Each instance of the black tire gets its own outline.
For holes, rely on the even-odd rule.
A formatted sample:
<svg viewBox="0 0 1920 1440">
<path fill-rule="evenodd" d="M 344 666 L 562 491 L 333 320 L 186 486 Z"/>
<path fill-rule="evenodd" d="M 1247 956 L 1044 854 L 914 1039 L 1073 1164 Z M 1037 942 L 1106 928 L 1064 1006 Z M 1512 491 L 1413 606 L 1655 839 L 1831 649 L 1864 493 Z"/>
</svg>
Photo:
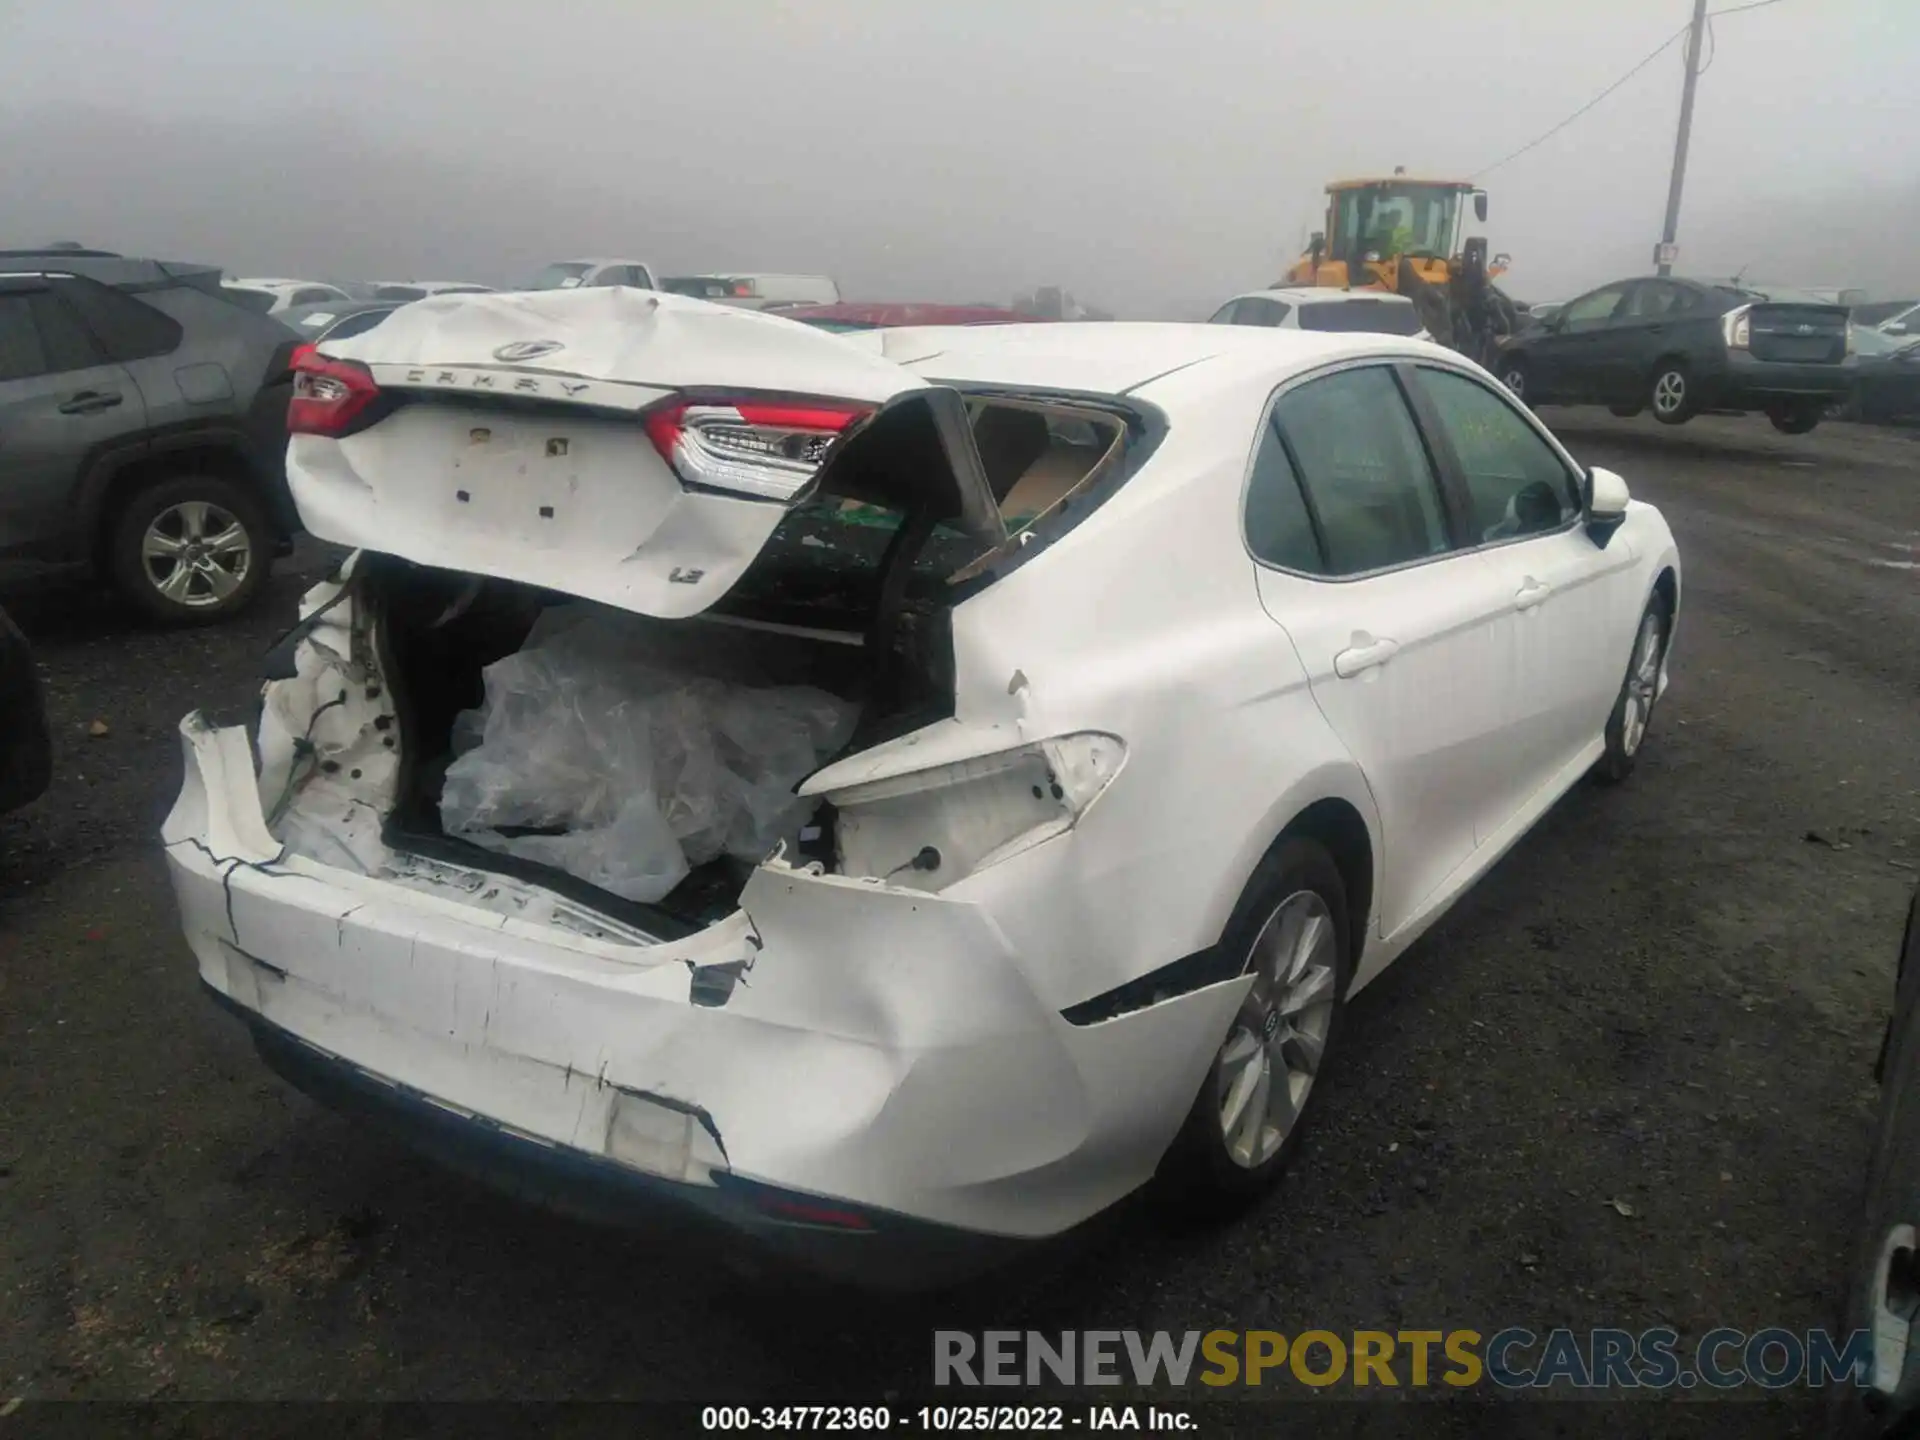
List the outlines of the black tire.
<svg viewBox="0 0 1920 1440">
<path fill-rule="evenodd" d="M 257 595 L 271 565 L 276 539 L 260 500 L 246 486 L 216 475 L 192 474 L 168 478 L 138 490 L 123 503 L 113 521 L 109 549 L 112 579 L 128 600 L 157 622 L 175 626 L 217 623 L 244 609 Z M 145 554 L 149 531 L 187 547 L 176 557 Z M 203 534 L 193 537 L 190 522 L 197 515 Z M 170 575 L 181 588 L 162 588 Z M 179 579 L 181 568 L 196 572 Z M 221 539 L 238 534 L 222 548 Z M 210 541 L 213 548 L 192 549 Z"/>
<path fill-rule="evenodd" d="M 1495 372 L 1504 386 L 1522 403 L 1531 407 L 1534 398 L 1528 394 L 1529 380 L 1528 369 L 1523 359 L 1518 356 L 1501 357 Z"/>
<path fill-rule="evenodd" d="M 1826 402 L 1816 401 L 1779 402 L 1769 406 L 1766 413 L 1770 422 L 1776 430 L 1789 435 L 1798 435 L 1811 432 L 1824 417 L 1827 407 Z"/>
<path fill-rule="evenodd" d="M 1913 1148 L 1915 1079 L 1920 1079 L 1920 1052 L 1916 1052 L 1914 1018 L 1920 999 L 1920 891 L 1916 891 L 1909 908 L 1903 944 L 1897 965 L 1895 995 L 1875 1079 L 1883 1087 L 1869 1162 L 1844 1311 L 1835 1333 L 1844 1336 L 1859 1328 L 1872 1332 L 1880 1255 L 1896 1226 L 1911 1219 L 1910 1208 L 1917 1180 Z M 1837 1440 L 1857 1440 L 1912 1432 L 1910 1423 L 1906 1430 L 1892 1430 L 1860 1387 L 1848 1381 L 1832 1387 L 1827 1434 Z M 1911 1285 L 1910 1270 L 1902 1278 Z"/>
<path fill-rule="evenodd" d="M 1330 967 L 1326 1002 L 1314 1001 L 1313 1019 L 1327 1003 L 1318 1056 L 1290 1123 L 1273 1151 L 1255 1164 L 1234 1158 L 1223 1125 L 1224 1056 L 1237 1034 L 1253 1039 L 1253 1012 L 1265 1009 L 1258 1044 L 1287 1048 L 1293 1023 L 1309 1011 L 1282 1018 L 1278 1007 L 1285 989 L 1267 990 L 1264 1008 L 1256 985 L 1213 1058 L 1186 1121 L 1162 1160 L 1154 1181 L 1159 1198 L 1180 1212 L 1205 1217 L 1231 1213 L 1270 1188 L 1296 1151 L 1324 1084 L 1325 1065 L 1336 1052 L 1343 1026 L 1345 994 L 1352 980 L 1352 943 L 1347 896 L 1339 870 L 1324 847 L 1310 839 L 1289 836 L 1265 857 L 1248 883 L 1220 941 L 1224 953 L 1234 956 L 1241 975 L 1255 962 L 1255 944 L 1296 914 L 1323 921 L 1330 934 L 1330 952 L 1309 958 L 1302 972 Z M 1260 1141 L 1271 1126 L 1260 1122 Z"/>
<path fill-rule="evenodd" d="M 1607 407 L 1610 413 L 1618 417 L 1631 418 L 1640 415 L 1646 408 L 1644 403 L 1637 402 L 1633 403 L 1619 403 L 1611 404 Z"/>
<path fill-rule="evenodd" d="M 1685 423 L 1695 412 L 1690 372 L 1684 361 L 1669 357 L 1656 365 L 1648 383 L 1648 406 L 1656 420 L 1664 424 L 1675 425 Z"/>
<path fill-rule="evenodd" d="M 1594 778 L 1603 783 L 1621 783 L 1632 773 L 1650 724 L 1657 699 L 1657 685 L 1671 633 L 1672 616 L 1665 597 L 1657 593 L 1649 601 L 1636 632 L 1623 683 L 1605 728 L 1605 752 L 1592 771 Z M 1653 627 L 1651 677 L 1644 672 L 1644 650 L 1649 628 Z M 1637 726 L 1630 723 L 1630 705 L 1642 706 Z"/>
</svg>

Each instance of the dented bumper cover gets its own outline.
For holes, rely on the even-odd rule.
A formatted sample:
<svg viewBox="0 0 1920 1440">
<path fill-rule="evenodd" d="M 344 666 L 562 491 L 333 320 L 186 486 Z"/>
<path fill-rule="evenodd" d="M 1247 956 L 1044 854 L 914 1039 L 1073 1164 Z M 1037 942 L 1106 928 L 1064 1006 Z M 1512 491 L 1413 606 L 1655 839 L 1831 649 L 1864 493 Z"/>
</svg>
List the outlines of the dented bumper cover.
<svg viewBox="0 0 1920 1440">
<path fill-rule="evenodd" d="M 433 884 L 418 871 L 360 875 L 283 852 L 266 828 L 246 733 L 212 728 L 196 714 L 182 723 L 186 783 L 162 833 L 187 938 L 205 984 L 253 1027 L 264 1056 L 321 1100 L 401 1124 L 425 1149 L 514 1189 L 599 1214 L 641 1192 L 668 1195 L 835 1272 L 898 1269 L 902 1247 L 946 1267 L 958 1242 L 1016 1243 L 1062 1232 L 1145 1181 L 1178 1125 L 1243 985 L 1230 980 L 1096 1025 L 1072 1025 L 1042 1002 L 986 903 L 794 869 L 774 860 L 754 872 L 734 916 L 689 938 L 660 942 L 568 922 L 548 909 L 480 908 L 457 884 Z"/>
</svg>

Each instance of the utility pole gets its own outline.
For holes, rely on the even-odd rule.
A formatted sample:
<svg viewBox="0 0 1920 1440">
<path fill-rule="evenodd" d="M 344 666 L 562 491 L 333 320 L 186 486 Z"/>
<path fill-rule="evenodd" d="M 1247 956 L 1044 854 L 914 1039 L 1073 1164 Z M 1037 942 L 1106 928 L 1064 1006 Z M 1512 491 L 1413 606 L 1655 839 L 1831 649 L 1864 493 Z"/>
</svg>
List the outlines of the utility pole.
<svg viewBox="0 0 1920 1440">
<path fill-rule="evenodd" d="M 1656 252 L 1657 273 L 1663 277 L 1671 274 L 1677 231 L 1677 223 L 1683 187 L 1707 6 L 1707 0 L 1695 0 L 1685 56 L 1686 72 L 1674 151 L 1661 245 Z"/>
</svg>

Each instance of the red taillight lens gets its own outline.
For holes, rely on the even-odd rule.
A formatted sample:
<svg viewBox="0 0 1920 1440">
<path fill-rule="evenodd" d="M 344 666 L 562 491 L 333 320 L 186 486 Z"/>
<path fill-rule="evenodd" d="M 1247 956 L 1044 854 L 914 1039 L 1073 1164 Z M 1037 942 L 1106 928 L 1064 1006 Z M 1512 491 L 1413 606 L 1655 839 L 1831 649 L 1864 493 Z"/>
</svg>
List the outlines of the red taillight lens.
<svg viewBox="0 0 1920 1440">
<path fill-rule="evenodd" d="M 291 354 L 288 367 L 290 370 L 296 368 L 305 357 L 317 353 L 317 346 L 312 343 L 303 343 L 296 346 Z"/>
<path fill-rule="evenodd" d="M 319 353 L 315 347 L 307 346 L 295 354 L 293 394 L 288 411 L 288 432 L 337 437 L 351 432 L 355 424 L 380 397 L 380 391 L 367 367 L 357 362 L 332 358 Z"/>
<path fill-rule="evenodd" d="M 796 497 L 818 474 L 835 440 L 873 412 L 869 406 L 743 399 L 698 402 L 673 400 L 644 416 L 646 430 L 655 447 L 686 484 L 759 498 L 786 501 Z"/>
<path fill-rule="evenodd" d="M 866 1216 L 846 1208 L 778 1195 L 769 1195 L 759 1198 L 758 1208 L 767 1216 L 787 1223 L 868 1233 L 873 1229 L 872 1223 Z"/>
<path fill-rule="evenodd" d="M 749 298 L 753 294 L 751 285 L 746 282 L 734 282 L 731 287 L 731 296 L 738 298 Z"/>
</svg>

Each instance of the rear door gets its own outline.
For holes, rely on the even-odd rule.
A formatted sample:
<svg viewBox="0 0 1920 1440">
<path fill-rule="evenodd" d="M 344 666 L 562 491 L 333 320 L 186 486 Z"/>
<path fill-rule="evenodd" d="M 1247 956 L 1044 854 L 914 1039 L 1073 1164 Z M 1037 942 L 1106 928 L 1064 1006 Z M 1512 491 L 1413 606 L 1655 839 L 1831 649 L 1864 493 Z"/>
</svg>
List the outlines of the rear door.
<svg viewBox="0 0 1920 1440">
<path fill-rule="evenodd" d="M 1415 917 L 1474 852 L 1478 822 L 1502 764 L 1495 629 L 1508 612 L 1505 585 L 1478 554 L 1460 550 L 1436 473 L 1392 364 L 1375 361 L 1320 374 L 1285 388 L 1274 402 L 1248 494 L 1246 528 L 1263 605 L 1294 641 L 1323 714 L 1366 776 L 1381 819 L 1383 848 L 1378 885 L 1381 933 L 1388 936 Z"/>
<path fill-rule="evenodd" d="M 80 521 L 78 485 L 93 459 L 120 441 L 138 445 L 147 423 L 140 393 L 124 368 L 108 359 L 75 314 L 43 279 L 0 280 L 0 551 L 29 551 L 70 546 Z"/>
<path fill-rule="evenodd" d="M 1422 414 L 1445 471 L 1459 488 L 1459 507 L 1466 512 L 1468 538 L 1497 580 L 1502 602 L 1496 628 L 1498 765 L 1489 771 L 1492 785 L 1477 838 L 1484 844 L 1525 809 L 1542 788 L 1567 779 L 1565 772 L 1600 737 L 1626 669 L 1628 652 L 1644 598 L 1636 593 L 1635 555 L 1621 538 L 1599 546 L 1584 528 L 1580 476 L 1535 420 L 1514 405 L 1504 389 L 1451 366 L 1422 364 L 1414 368 Z"/>
<path fill-rule="evenodd" d="M 1569 302 L 1555 318 L 1550 330 L 1528 340 L 1525 351 L 1529 371 L 1528 383 L 1534 398 L 1549 397 L 1556 400 L 1579 402 L 1601 399 L 1604 391 L 1604 360 L 1613 316 L 1623 304 L 1628 287 L 1625 283 L 1606 287 Z"/>
<path fill-rule="evenodd" d="M 1695 290 L 1666 279 L 1647 279 L 1633 283 L 1612 323 L 1596 334 L 1603 399 L 1620 404 L 1645 403 L 1656 362 L 1673 352 L 1684 340 L 1679 328 L 1694 310 L 1699 298 Z"/>
</svg>

